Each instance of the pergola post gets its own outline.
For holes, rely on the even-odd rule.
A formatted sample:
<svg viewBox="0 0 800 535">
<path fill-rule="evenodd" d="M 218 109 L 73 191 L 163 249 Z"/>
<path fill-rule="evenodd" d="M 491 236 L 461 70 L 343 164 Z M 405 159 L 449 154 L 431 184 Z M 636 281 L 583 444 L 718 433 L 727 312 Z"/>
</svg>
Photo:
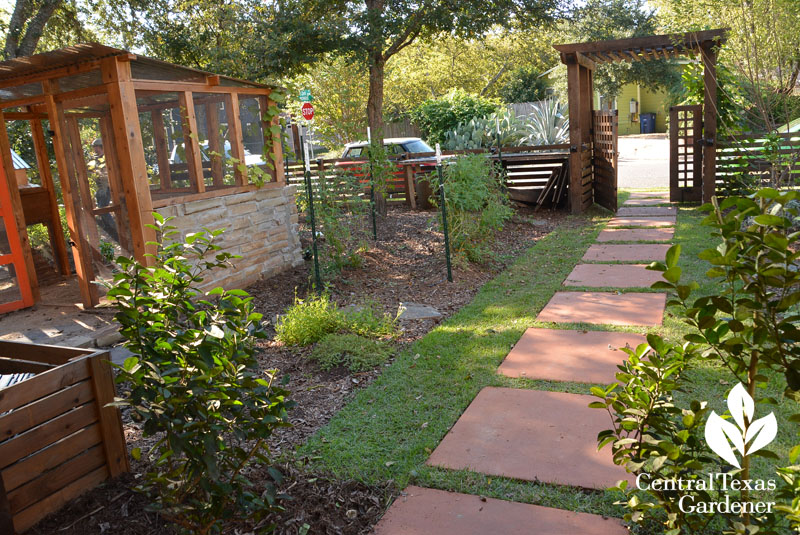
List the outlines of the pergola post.
<svg viewBox="0 0 800 535">
<path fill-rule="evenodd" d="M 569 205 L 571 213 L 580 213 L 581 209 L 581 159 L 582 155 L 581 110 L 583 103 L 580 98 L 580 67 L 573 55 L 573 58 L 567 58 L 567 79 L 568 83 L 570 152 L 569 159 L 570 176 L 569 187 Z"/>
<path fill-rule="evenodd" d="M 716 191 L 716 164 L 717 126 L 718 112 L 716 64 L 717 56 L 714 43 L 706 42 L 701 45 L 700 51 L 704 72 L 704 109 L 703 145 L 702 202 L 710 202 Z"/>
<path fill-rule="evenodd" d="M 156 240 L 156 231 L 146 225 L 153 224 L 153 210 L 143 144 L 141 137 L 135 91 L 133 86 L 128 58 L 116 56 L 102 60 L 101 71 L 107 88 L 115 146 L 118 154 L 119 169 L 126 200 L 132 239 L 133 253 L 136 259 L 144 265 L 148 265 L 153 261 L 144 255 L 155 252 L 155 246 L 147 244 Z"/>
</svg>

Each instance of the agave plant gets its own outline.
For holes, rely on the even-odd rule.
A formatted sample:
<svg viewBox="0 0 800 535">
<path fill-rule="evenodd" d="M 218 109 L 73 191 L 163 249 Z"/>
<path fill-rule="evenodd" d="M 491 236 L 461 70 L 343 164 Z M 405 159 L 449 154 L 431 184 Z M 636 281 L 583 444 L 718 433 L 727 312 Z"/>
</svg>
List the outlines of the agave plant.
<svg viewBox="0 0 800 535">
<path fill-rule="evenodd" d="M 468 122 L 462 122 L 453 130 L 446 134 L 443 146 L 448 150 L 475 149 L 496 146 L 499 142 L 501 146 L 519 146 L 526 136 L 525 123 L 522 119 L 517 117 L 512 110 L 503 110 L 484 117 L 474 118 Z"/>
<path fill-rule="evenodd" d="M 566 114 L 566 106 L 553 99 L 547 99 L 534 104 L 532 111 L 527 115 L 525 144 L 534 145 L 549 145 L 565 143 L 569 138 L 569 120 Z"/>
</svg>

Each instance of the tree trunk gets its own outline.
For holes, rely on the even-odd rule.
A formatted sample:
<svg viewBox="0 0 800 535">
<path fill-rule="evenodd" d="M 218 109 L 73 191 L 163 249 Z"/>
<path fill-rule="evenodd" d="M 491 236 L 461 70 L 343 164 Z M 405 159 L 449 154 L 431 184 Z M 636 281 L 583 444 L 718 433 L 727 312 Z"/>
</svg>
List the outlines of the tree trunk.
<svg viewBox="0 0 800 535">
<path fill-rule="evenodd" d="M 367 117 L 373 143 L 382 144 L 384 123 L 383 118 L 384 80 L 385 60 L 381 51 L 376 51 L 371 54 L 369 68 L 369 91 L 367 107 Z M 387 215 L 386 195 L 385 187 L 376 188 L 375 203 L 377 213 L 383 217 Z"/>
<path fill-rule="evenodd" d="M 22 34 L 22 30 L 25 23 L 30 16 L 31 5 L 29 0 L 17 0 L 14 10 L 8 24 L 8 30 L 5 44 L 3 52 L 4 59 L 12 59 L 17 57 L 17 50 L 19 41 Z"/>
<path fill-rule="evenodd" d="M 31 0 L 17 0 L 15 7 L 9 22 L 8 31 L 3 50 L 4 59 L 12 59 L 17 57 L 30 55 L 34 53 L 45 27 L 55 11 L 61 4 L 63 0 L 45 0 L 34 10 Z"/>
</svg>

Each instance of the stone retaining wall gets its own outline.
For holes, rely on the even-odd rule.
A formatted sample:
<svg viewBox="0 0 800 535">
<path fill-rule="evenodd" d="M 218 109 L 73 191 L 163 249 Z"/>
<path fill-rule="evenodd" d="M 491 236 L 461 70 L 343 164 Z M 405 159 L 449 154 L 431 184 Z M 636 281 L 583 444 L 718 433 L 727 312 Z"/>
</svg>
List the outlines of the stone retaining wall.
<svg viewBox="0 0 800 535">
<path fill-rule="evenodd" d="M 261 279 L 303 263 L 298 230 L 298 218 L 295 201 L 295 186 L 278 186 L 268 185 L 251 191 L 186 202 L 156 209 L 162 216 L 175 218 L 168 224 L 175 226 L 182 236 L 206 227 L 211 230 L 224 228 L 225 232 L 215 242 L 226 251 L 242 257 L 232 261 L 236 269 L 218 270 L 207 278 L 203 285 L 206 290 L 220 285 L 227 289 L 243 288 Z"/>
</svg>

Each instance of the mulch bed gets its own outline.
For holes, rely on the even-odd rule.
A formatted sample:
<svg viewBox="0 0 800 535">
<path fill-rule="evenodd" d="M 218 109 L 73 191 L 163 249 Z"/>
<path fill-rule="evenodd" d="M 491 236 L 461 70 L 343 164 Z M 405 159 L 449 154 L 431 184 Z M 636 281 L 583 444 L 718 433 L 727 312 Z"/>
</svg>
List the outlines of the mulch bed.
<svg viewBox="0 0 800 535">
<path fill-rule="evenodd" d="M 392 207 L 387 217 L 378 222 L 378 238 L 364 254 L 363 266 L 326 277 L 327 291 L 340 306 L 360 303 L 367 299 L 379 303 L 385 312 L 395 316 L 401 301 L 429 304 L 443 313 L 441 318 L 400 322 L 401 333 L 396 342 L 400 350 L 422 337 L 436 325 L 472 300 L 480 287 L 507 266 L 537 239 L 565 222 L 564 214 L 518 207 L 515 215 L 492 245 L 493 256 L 484 266 L 457 261 L 453 267 L 453 283 L 447 283 L 442 233 L 436 231 L 436 212 L 415 212 L 402 207 Z M 276 534 L 367 534 L 386 509 L 397 491 L 390 481 L 381 486 L 369 486 L 353 480 L 342 481 L 324 474 L 310 473 L 293 454 L 294 449 L 325 424 L 350 398 L 355 391 L 369 384 L 380 375 L 382 368 L 355 374 L 342 368 L 325 372 L 307 358 L 310 348 L 287 347 L 273 340 L 261 341 L 259 360 L 264 369 L 277 369 L 288 378 L 287 386 L 298 406 L 289 413 L 294 427 L 278 429 L 269 444 L 273 455 L 288 459 L 281 468 L 286 478 L 281 489 L 293 498 L 283 503 L 285 511 L 271 516 L 258 526 L 230 522 L 224 533 L 243 535 L 262 532 L 268 524 L 276 525 Z M 146 470 L 145 463 L 133 462 L 133 473 L 93 490 L 44 520 L 30 532 L 35 535 L 54 534 L 77 535 L 101 534 L 128 535 L 170 534 L 176 532 L 158 514 L 145 511 L 146 499 L 131 490 L 140 474 Z M 305 296 L 310 287 L 311 262 L 246 288 L 254 296 L 256 309 L 274 326 L 275 320 L 297 296 Z M 139 429 L 123 411 L 123 419 L 128 448 L 141 447 L 145 452 L 151 440 L 143 440 Z M 301 236 L 304 246 L 309 246 L 310 232 L 301 225 Z"/>
</svg>

